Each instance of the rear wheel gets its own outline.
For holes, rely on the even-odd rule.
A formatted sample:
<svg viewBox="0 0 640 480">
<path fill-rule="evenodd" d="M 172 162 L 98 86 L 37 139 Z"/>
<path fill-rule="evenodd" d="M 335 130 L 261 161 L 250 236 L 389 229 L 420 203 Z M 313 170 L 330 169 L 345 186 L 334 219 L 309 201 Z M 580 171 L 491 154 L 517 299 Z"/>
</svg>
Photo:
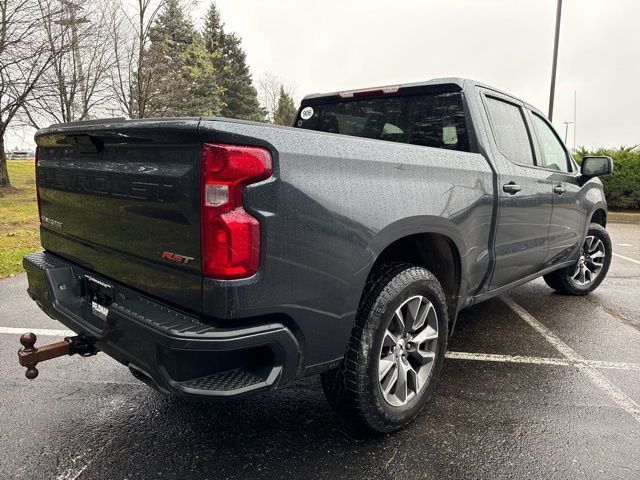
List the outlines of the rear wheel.
<svg viewBox="0 0 640 480">
<path fill-rule="evenodd" d="M 330 403 L 336 410 L 355 420 L 367 429 L 379 432 L 390 432 L 400 428 L 415 418 L 423 407 L 432 393 L 443 362 L 446 345 L 448 320 L 444 293 L 437 279 L 425 268 L 404 264 L 396 264 L 379 270 L 370 281 L 357 315 L 356 325 L 352 333 L 348 351 L 340 367 L 322 375 L 323 388 Z"/>
<path fill-rule="evenodd" d="M 606 230 L 600 224 L 591 224 L 581 250 L 579 258 L 575 265 L 553 272 L 544 276 L 545 282 L 557 292 L 570 295 L 585 295 L 596 289 L 605 278 L 610 265 L 612 254 L 612 247 L 610 238 Z"/>
</svg>

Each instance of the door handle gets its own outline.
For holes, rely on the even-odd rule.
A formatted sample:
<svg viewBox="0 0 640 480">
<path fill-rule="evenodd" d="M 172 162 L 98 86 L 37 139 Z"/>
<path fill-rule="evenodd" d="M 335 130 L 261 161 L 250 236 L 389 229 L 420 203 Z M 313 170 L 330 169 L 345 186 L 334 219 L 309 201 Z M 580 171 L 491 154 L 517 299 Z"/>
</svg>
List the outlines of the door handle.
<svg viewBox="0 0 640 480">
<path fill-rule="evenodd" d="M 556 185 L 553 190 L 555 194 L 560 195 L 564 194 L 566 191 L 565 187 L 563 185 L 559 184 L 560 185 Z"/>
<path fill-rule="evenodd" d="M 517 193 L 522 190 L 521 186 L 512 181 L 508 183 L 503 185 L 503 191 L 512 195 L 513 195 Z"/>
</svg>

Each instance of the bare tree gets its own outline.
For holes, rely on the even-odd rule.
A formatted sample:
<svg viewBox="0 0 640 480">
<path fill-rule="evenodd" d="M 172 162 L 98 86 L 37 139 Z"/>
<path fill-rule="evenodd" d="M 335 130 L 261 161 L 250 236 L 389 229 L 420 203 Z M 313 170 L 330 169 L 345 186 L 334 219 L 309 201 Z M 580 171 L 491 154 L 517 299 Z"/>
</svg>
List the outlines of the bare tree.
<svg viewBox="0 0 640 480">
<path fill-rule="evenodd" d="M 285 82 L 278 76 L 270 72 L 267 72 L 258 79 L 258 99 L 267 112 L 267 118 L 270 123 L 274 123 L 275 113 L 278 108 L 281 90 L 290 97 L 294 97 L 295 91 L 295 87 L 293 84 Z"/>
<path fill-rule="evenodd" d="M 100 115 L 100 108 L 112 99 L 107 80 L 107 75 L 113 62 L 113 49 L 110 43 L 108 24 L 112 3 L 108 0 L 97 0 L 84 7 L 76 0 L 56 0 L 53 4 L 56 11 L 44 16 L 43 27 L 49 50 L 61 53 L 55 57 L 50 68 L 45 72 L 38 88 L 34 90 L 25 109 L 34 127 L 39 128 L 39 123 L 66 122 L 88 119 L 90 115 Z"/>
<path fill-rule="evenodd" d="M 58 54 L 49 48 L 41 26 L 46 19 L 45 15 L 52 14 L 51 0 L 0 0 L 0 186 L 10 185 L 6 162 L 4 139 L 7 129 L 24 107 L 32 91 L 36 88 L 43 76 Z"/>
<path fill-rule="evenodd" d="M 153 58 L 154 53 L 149 51 L 150 37 L 150 31 L 153 23 L 164 3 L 164 0 L 136 0 L 136 6 L 132 9 L 122 6 L 114 10 L 109 23 L 111 40 L 114 50 L 114 63 L 110 76 L 112 90 L 122 110 L 131 118 L 144 118 L 152 84 L 152 69 L 148 67 L 155 61 L 163 60 Z"/>
</svg>

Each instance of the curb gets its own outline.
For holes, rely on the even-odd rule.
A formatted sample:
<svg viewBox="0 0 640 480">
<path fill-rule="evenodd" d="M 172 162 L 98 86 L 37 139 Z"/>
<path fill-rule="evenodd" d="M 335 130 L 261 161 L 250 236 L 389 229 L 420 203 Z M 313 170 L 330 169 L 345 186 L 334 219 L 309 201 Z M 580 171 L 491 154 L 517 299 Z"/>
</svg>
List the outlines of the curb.
<svg viewBox="0 0 640 480">
<path fill-rule="evenodd" d="M 631 212 L 613 212 L 609 211 L 607 217 L 608 221 L 612 222 L 625 223 L 640 223 L 640 212 L 633 211 Z"/>
</svg>

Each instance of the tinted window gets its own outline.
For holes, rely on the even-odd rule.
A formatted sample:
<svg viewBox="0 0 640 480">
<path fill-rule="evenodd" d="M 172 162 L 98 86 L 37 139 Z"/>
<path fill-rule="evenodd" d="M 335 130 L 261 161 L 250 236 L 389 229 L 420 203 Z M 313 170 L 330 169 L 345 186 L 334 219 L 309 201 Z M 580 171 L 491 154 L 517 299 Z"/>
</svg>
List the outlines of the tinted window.
<svg viewBox="0 0 640 480">
<path fill-rule="evenodd" d="M 490 97 L 486 97 L 488 111 L 495 139 L 498 147 L 502 154 L 512 161 L 524 165 L 534 165 L 533 155 L 530 141 L 522 111 L 519 106 Z"/>
<path fill-rule="evenodd" d="M 296 121 L 296 126 L 301 128 L 368 138 L 434 147 L 468 151 L 469 146 L 462 100 L 460 92 L 450 92 L 419 95 L 372 98 L 366 98 L 316 105 L 304 108 Z"/>
<path fill-rule="evenodd" d="M 567 154 L 560 141 L 550 126 L 540 117 L 535 112 L 532 116 L 535 130 L 539 141 L 542 154 L 543 163 L 545 167 L 564 172 L 568 172 L 568 161 Z"/>
</svg>

